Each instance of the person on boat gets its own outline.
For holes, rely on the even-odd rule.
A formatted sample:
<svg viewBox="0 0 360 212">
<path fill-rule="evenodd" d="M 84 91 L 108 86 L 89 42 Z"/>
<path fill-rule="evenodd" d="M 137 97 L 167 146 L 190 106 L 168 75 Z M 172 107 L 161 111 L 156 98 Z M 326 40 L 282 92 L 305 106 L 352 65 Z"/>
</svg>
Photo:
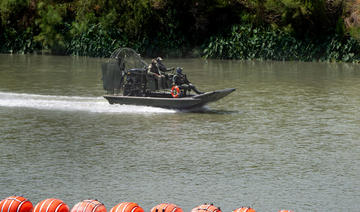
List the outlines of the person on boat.
<svg viewBox="0 0 360 212">
<path fill-rule="evenodd" d="M 148 67 L 148 73 L 152 75 L 159 76 L 157 75 L 161 75 L 157 65 L 157 63 L 156 59 L 152 59 L 152 60 L 149 66 Z"/>
<path fill-rule="evenodd" d="M 165 72 L 168 71 L 168 70 L 162 62 L 163 59 L 161 57 L 157 57 L 156 60 L 156 64 L 161 75 L 161 72 Z"/>
<path fill-rule="evenodd" d="M 157 82 L 158 89 L 164 88 L 163 87 L 163 81 L 164 76 L 162 75 L 158 64 L 157 59 L 152 59 L 151 63 L 148 67 L 148 74 L 154 76 Z M 166 67 L 163 65 L 162 65 L 162 66 Z M 162 60 L 161 57 L 160 59 Z"/>
<path fill-rule="evenodd" d="M 179 88 L 184 90 L 185 92 L 188 91 L 192 90 L 196 92 L 195 93 L 199 94 L 203 94 L 204 93 L 200 91 L 192 84 L 188 80 L 185 74 L 182 73 L 182 69 L 178 67 L 176 69 L 176 73 L 173 78 L 173 86 L 178 86 Z"/>
</svg>

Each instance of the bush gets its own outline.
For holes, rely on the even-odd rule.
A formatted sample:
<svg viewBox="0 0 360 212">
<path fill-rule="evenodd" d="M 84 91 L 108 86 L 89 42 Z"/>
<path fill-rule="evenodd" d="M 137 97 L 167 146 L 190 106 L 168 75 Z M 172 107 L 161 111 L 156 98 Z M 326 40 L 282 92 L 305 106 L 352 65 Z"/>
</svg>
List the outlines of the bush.
<svg viewBox="0 0 360 212">
<path fill-rule="evenodd" d="M 352 38 L 344 38 L 334 35 L 329 36 L 324 39 L 312 39 L 306 38 L 302 40 L 296 38 L 287 32 L 269 28 L 261 27 L 254 27 L 250 25 L 234 25 L 229 32 L 224 36 L 212 36 L 209 41 L 205 44 L 203 52 L 205 58 L 234 59 L 254 59 L 277 60 L 293 60 L 310 61 L 314 60 L 325 61 L 335 61 L 356 62 L 360 61 L 360 43 Z"/>
<path fill-rule="evenodd" d="M 94 24 L 89 27 L 86 31 L 78 33 L 66 42 L 65 47 L 66 45 L 66 51 L 68 54 L 84 56 L 102 57 L 106 57 L 110 56 L 113 51 L 118 48 L 123 46 L 127 46 L 128 44 L 127 40 L 124 37 L 119 30 L 114 30 L 109 32 L 103 29 L 102 25 L 98 24 Z"/>
<path fill-rule="evenodd" d="M 16 29 L 12 28 L 6 28 L 3 33 L 0 34 L 0 43 L 2 43 L 0 47 L 0 52 L 3 53 L 32 53 L 35 48 L 35 42 L 33 38 L 33 34 L 29 28 L 28 30 L 21 32 L 17 32 Z"/>
<path fill-rule="evenodd" d="M 73 0 L 69 1 L 43 0 L 1 0 L 0 5 L 0 51 L 25 53 L 43 49 L 49 50 L 54 54 L 68 54 L 107 57 L 114 49 L 124 46 L 133 48 L 143 55 L 148 56 L 165 56 L 178 57 L 190 55 L 198 55 L 201 51 L 207 57 L 227 59 L 260 59 L 283 60 L 299 60 L 358 61 L 360 48 L 357 40 L 343 36 L 347 34 L 358 39 L 360 28 L 356 25 L 359 8 L 355 3 L 344 9 L 344 1 L 332 1 L 316 0 L 312 1 L 286 0 L 247 0 L 237 1 L 211 0 L 207 1 L 189 0 L 178 1 L 156 0 L 139 0 L 127 1 L 105 0 Z"/>
</svg>

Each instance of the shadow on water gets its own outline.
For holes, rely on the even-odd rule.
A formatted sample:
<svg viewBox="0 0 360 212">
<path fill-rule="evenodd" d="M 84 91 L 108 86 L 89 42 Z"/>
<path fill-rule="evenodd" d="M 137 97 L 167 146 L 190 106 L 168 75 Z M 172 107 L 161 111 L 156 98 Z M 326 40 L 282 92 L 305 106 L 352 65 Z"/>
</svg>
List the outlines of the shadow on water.
<svg viewBox="0 0 360 212">
<path fill-rule="evenodd" d="M 210 108 L 206 106 L 202 107 L 196 108 L 184 110 L 177 110 L 177 112 L 184 113 L 191 113 L 208 114 L 217 114 L 221 115 L 228 114 L 239 114 L 243 113 L 241 111 L 231 110 L 213 109 Z"/>
</svg>

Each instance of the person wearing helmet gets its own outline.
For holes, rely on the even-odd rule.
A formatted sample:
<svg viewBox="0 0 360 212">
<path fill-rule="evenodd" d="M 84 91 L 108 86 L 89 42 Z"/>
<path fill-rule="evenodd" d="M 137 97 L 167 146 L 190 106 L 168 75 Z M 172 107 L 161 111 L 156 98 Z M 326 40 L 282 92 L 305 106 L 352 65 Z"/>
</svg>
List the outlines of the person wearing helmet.
<svg viewBox="0 0 360 212">
<path fill-rule="evenodd" d="M 186 91 L 190 91 L 191 90 L 196 91 L 194 92 L 198 94 L 202 94 L 204 93 L 200 91 L 192 84 L 188 80 L 185 74 L 182 73 L 182 69 L 179 67 L 176 68 L 176 73 L 173 78 L 173 86 L 178 86 L 179 88 L 184 90 L 186 94 Z"/>
<path fill-rule="evenodd" d="M 161 57 L 157 57 L 156 60 L 156 64 L 158 69 L 160 73 L 163 72 L 164 72 L 168 71 L 164 64 L 162 62 L 163 59 Z"/>
</svg>

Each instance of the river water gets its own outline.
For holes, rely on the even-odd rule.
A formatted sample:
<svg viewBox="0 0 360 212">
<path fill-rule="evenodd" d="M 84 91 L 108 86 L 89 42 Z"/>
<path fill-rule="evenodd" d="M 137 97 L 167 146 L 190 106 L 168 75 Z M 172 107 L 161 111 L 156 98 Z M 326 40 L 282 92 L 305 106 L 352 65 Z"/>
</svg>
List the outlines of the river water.
<svg viewBox="0 0 360 212">
<path fill-rule="evenodd" d="M 231 61 L 192 59 L 171 59 L 163 61 L 167 66 L 182 67 L 190 80 L 201 90 L 206 91 L 233 87 L 237 89 L 234 93 L 196 113 L 138 106 L 110 105 L 102 97 L 101 64 L 106 59 L 80 57 L 25 55 L 0 55 L 0 200 L 14 194 L 27 196 L 34 204 L 46 198 L 60 198 L 71 207 L 82 199 L 95 198 L 103 202 L 109 210 L 118 203 L 125 201 L 135 201 L 147 211 L 157 204 L 164 202 L 175 203 L 187 211 L 203 203 L 213 203 L 225 212 L 243 206 L 251 206 L 257 211 L 263 212 L 290 209 L 297 211 L 360 211 L 360 66 L 351 64 L 255 61 Z"/>
</svg>

